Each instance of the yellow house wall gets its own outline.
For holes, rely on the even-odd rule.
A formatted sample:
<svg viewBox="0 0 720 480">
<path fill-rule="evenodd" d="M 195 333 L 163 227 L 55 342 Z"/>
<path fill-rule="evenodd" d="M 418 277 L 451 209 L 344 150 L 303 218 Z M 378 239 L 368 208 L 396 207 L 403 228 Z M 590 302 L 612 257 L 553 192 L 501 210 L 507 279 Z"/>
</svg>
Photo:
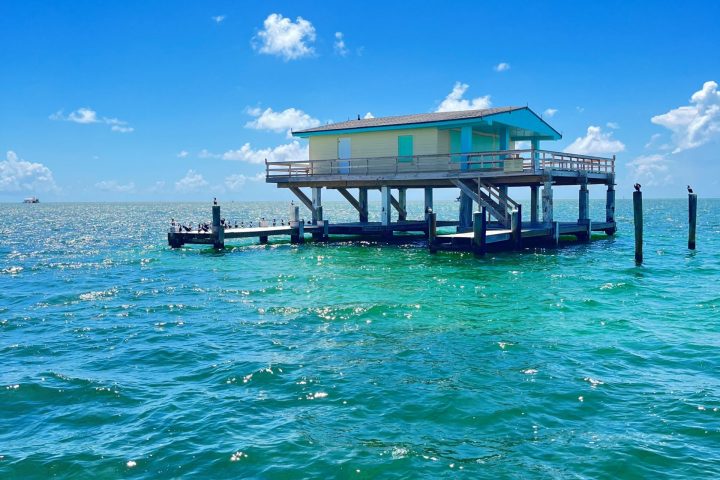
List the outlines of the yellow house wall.
<svg viewBox="0 0 720 480">
<path fill-rule="evenodd" d="M 434 128 L 422 128 L 420 129 L 412 129 L 394 130 L 337 135 L 322 135 L 309 137 L 309 152 L 310 160 L 337 159 L 337 146 L 340 138 L 351 138 L 351 158 L 394 157 L 398 155 L 398 136 L 407 135 L 413 135 L 413 155 L 430 155 L 438 153 L 438 130 Z"/>
</svg>

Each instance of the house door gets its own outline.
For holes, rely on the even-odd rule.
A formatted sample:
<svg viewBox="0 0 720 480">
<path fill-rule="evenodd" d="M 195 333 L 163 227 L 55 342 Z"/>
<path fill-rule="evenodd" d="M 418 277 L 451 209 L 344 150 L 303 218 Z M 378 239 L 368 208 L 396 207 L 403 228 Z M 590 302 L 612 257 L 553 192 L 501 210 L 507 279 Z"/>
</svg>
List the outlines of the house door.
<svg viewBox="0 0 720 480">
<path fill-rule="evenodd" d="M 340 138 L 338 141 L 338 148 L 339 170 L 340 174 L 350 174 L 350 164 L 349 160 L 351 157 L 351 139 L 346 137 L 347 138 Z"/>
</svg>

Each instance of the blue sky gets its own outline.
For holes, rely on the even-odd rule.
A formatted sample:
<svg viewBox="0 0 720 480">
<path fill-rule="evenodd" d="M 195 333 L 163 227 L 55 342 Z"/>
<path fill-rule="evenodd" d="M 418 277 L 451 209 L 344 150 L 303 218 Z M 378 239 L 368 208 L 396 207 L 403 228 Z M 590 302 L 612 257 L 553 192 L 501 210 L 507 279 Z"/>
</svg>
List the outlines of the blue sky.
<svg viewBox="0 0 720 480">
<path fill-rule="evenodd" d="M 29 194 L 56 201 L 117 200 L 203 200 L 216 196 L 237 201 L 291 198 L 260 179 L 262 157 L 293 158 L 306 153 L 304 139 L 294 144 L 286 129 L 351 118 L 371 112 L 375 116 L 436 111 L 444 101 L 462 107 L 528 105 L 563 133 L 563 139 L 543 147 L 618 156 L 618 190 L 628 190 L 637 179 L 651 197 L 683 196 L 689 182 L 704 196 L 720 197 L 720 59 L 720 2 L 549 2 L 250 2 L 49 2 L 1 0 L 0 11 L 0 201 L 16 201 Z"/>
</svg>

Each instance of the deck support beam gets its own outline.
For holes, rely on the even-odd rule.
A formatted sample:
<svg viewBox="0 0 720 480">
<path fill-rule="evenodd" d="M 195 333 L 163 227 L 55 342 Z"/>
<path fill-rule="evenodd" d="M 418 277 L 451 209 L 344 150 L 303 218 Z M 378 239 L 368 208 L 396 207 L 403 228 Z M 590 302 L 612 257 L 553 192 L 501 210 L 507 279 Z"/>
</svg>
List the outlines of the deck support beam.
<svg viewBox="0 0 720 480">
<path fill-rule="evenodd" d="M 314 211 L 314 206 L 312 200 L 298 187 L 292 186 L 288 189 L 312 212 Z"/>
<path fill-rule="evenodd" d="M 381 187 L 381 224 L 384 226 L 389 226 L 391 223 L 391 195 L 389 186 L 386 185 Z"/>
<path fill-rule="evenodd" d="M 614 224 L 611 228 L 605 230 L 606 235 L 613 235 L 616 233 L 615 220 L 615 198 L 614 177 L 610 179 L 610 180 L 607 186 L 606 199 L 606 222 Z"/>
<path fill-rule="evenodd" d="M 398 189 L 398 200 L 400 207 L 399 212 L 399 216 L 398 220 L 403 221 L 407 220 L 407 187 L 402 187 Z"/>
<path fill-rule="evenodd" d="M 548 226 L 552 225 L 553 221 L 553 199 L 552 182 L 548 180 L 543 183 L 542 196 L 543 222 Z"/>
<path fill-rule="evenodd" d="M 317 224 L 318 220 L 322 220 L 322 211 L 317 211 L 323 207 L 321 207 L 322 203 L 322 187 L 312 187 L 311 192 L 312 190 L 312 221 L 313 225 Z"/>
<path fill-rule="evenodd" d="M 589 241 L 591 232 L 590 227 L 589 204 L 589 193 L 587 181 L 587 175 L 583 175 L 580 180 L 579 203 L 579 211 L 578 224 L 587 226 L 587 231 L 577 235 L 578 239 L 584 241 Z"/>
<path fill-rule="evenodd" d="M 428 214 L 433 211 L 433 189 L 430 187 L 426 187 L 424 190 L 424 208 L 425 218 L 427 219 Z"/>
<path fill-rule="evenodd" d="M 358 212 L 358 213 L 362 213 L 362 208 L 360 203 L 355 198 L 347 189 L 338 187 L 337 190 Z"/>
<path fill-rule="evenodd" d="M 399 189 L 399 200 L 397 199 L 390 192 L 390 199 L 392 207 L 398 212 L 398 221 L 404 221 L 407 217 L 407 213 L 405 208 L 406 202 L 406 189 Z"/>
<path fill-rule="evenodd" d="M 367 188 L 361 187 L 358 193 L 358 203 L 360 207 L 359 212 L 359 222 L 368 222 L 368 198 L 367 194 L 368 190 Z"/>
<path fill-rule="evenodd" d="M 464 232 L 470 230 L 472 226 L 473 203 L 473 199 L 468 194 L 461 190 L 460 196 L 459 215 L 459 224 L 457 228 L 457 232 Z"/>
<path fill-rule="evenodd" d="M 534 224 L 538 223 L 539 217 L 538 212 L 539 202 L 538 204 L 539 190 L 539 186 L 535 185 L 530 187 L 531 191 L 530 212 L 530 223 Z"/>
</svg>

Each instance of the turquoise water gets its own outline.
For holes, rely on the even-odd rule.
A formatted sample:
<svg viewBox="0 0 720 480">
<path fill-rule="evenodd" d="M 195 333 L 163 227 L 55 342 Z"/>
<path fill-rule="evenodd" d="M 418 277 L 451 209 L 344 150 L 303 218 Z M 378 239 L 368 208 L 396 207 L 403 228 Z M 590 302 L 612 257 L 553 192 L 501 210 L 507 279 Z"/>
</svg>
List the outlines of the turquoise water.
<svg viewBox="0 0 720 480">
<path fill-rule="evenodd" d="M 619 235 L 610 239 L 600 235 L 588 244 L 568 243 L 562 248 L 491 254 L 481 259 L 458 253 L 429 254 L 421 242 L 380 246 L 374 242 L 292 245 L 239 243 L 220 254 L 199 246 L 172 251 L 165 244 L 169 217 L 195 222 L 209 217 L 209 204 L 72 204 L 0 205 L 0 478 L 413 478 L 417 477 L 506 478 L 710 478 L 720 476 L 720 200 L 699 200 L 698 251 L 686 250 L 686 201 L 646 200 L 646 263 L 634 266 L 630 203 L 618 201 Z M 222 214 L 233 221 L 286 215 L 287 205 L 278 203 L 226 203 Z M 340 203 L 327 205 L 325 215 L 334 221 L 351 220 L 354 213 Z M 575 202 L 557 202 L 556 218 L 576 218 Z M 453 215 L 456 202 L 437 207 L 440 217 Z M 604 205 L 594 202 L 592 217 L 600 218 Z M 411 204 L 411 217 L 419 216 L 421 204 Z"/>
</svg>

